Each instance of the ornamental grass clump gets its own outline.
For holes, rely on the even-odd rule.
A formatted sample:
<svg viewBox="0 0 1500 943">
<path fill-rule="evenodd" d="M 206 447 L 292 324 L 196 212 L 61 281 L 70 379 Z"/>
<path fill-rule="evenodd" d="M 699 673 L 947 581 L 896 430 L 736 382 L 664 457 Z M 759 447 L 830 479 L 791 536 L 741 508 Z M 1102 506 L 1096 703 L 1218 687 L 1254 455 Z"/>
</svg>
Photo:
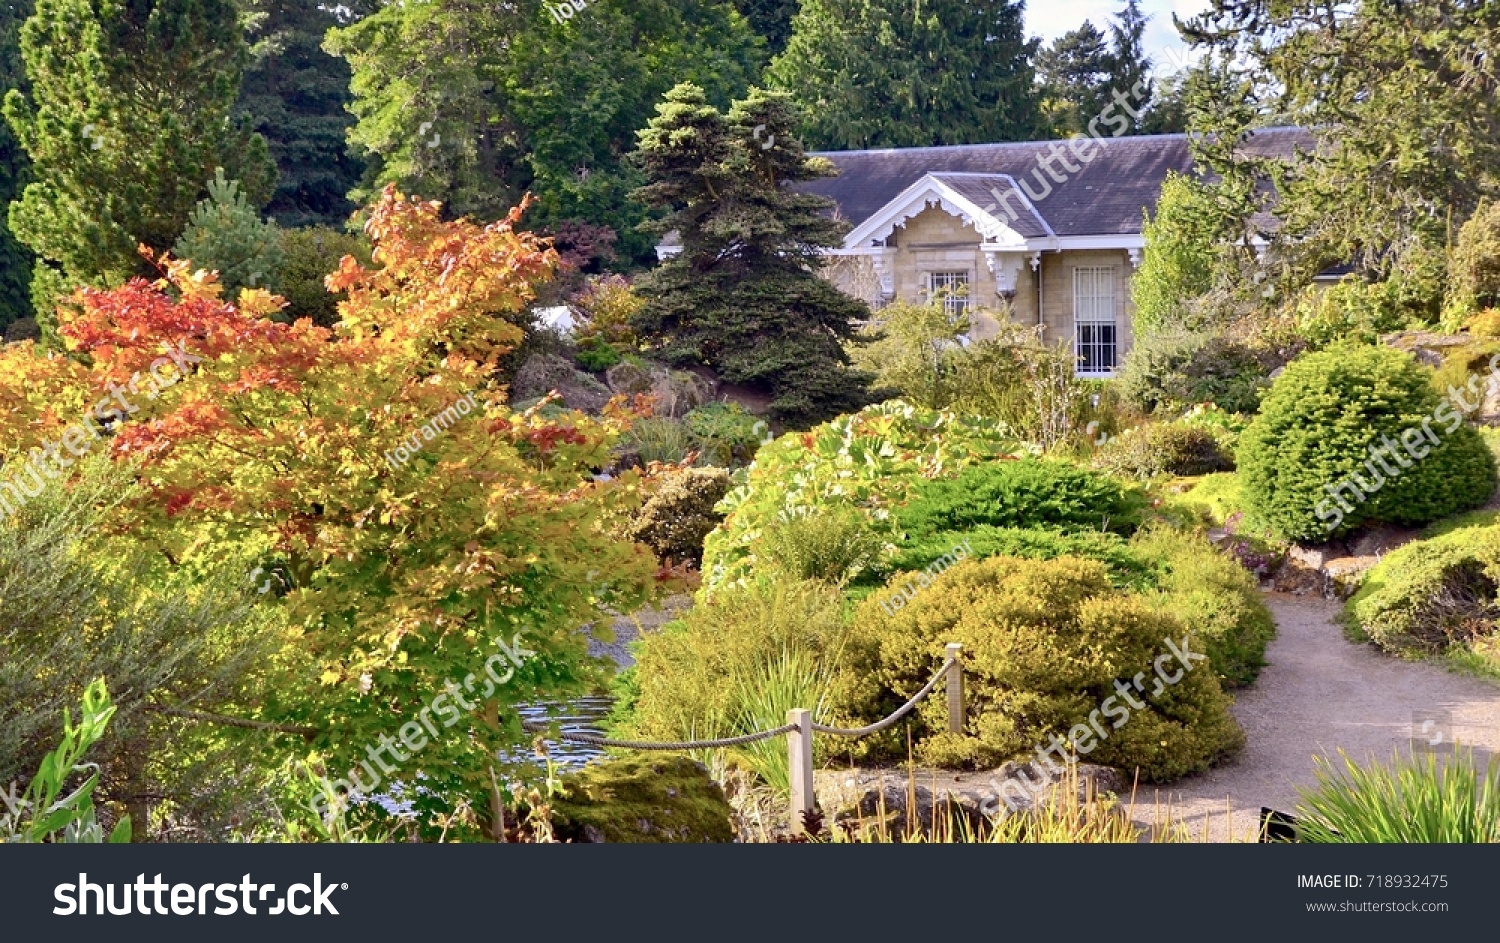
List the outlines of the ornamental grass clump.
<svg viewBox="0 0 1500 943">
<path fill-rule="evenodd" d="M 1472 750 L 1461 749 L 1441 760 L 1434 752 L 1413 760 L 1395 756 L 1389 765 L 1361 766 L 1341 752 L 1343 770 L 1323 756 L 1317 759 L 1318 788 L 1304 794 L 1297 831 L 1298 841 L 1309 843 L 1380 843 L 1403 844 L 1432 843 L 1500 843 L 1500 765 L 1492 763 L 1480 769 Z"/>
</svg>

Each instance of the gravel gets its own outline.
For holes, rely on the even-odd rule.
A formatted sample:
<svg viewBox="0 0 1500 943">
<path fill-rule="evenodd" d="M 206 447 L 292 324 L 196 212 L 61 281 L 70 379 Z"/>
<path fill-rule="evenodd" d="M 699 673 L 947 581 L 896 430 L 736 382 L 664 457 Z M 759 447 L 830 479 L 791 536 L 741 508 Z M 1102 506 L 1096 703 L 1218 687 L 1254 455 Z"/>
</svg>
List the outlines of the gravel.
<svg viewBox="0 0 1500 943">
<path fill-rule="evenodd" d="M 1340 749 L 1357 761 L 1389 761 L 1396 751 L 1409 756 L 1417 722 L 1436 714 L 1451 714 L 1451 738 L 1475 749 L 1480 759 L 1500 764 L 1500 685 L 1452 672 L 1438 665 L 1399 660 L 1368 645 L 1349 641 L 1337 622 L 1340 604 L 1313 597 L 1268 594 L 1267 600 L 1280 630 L 1267 651 L 1268 664 L 1254 685 L 1239 692 L 1233 711 L 1247 734 L 1247 747 L 1236 757 L 1205 774 L 1160 787 L 1143 787 L 1137 792 L 1133 817 L 1144 824 L 1160 818 L 1165 809 L 1197 837 L 1217 841 L 1255 841 L 1260 807 L 1294 812 L 1300 789 L 1315 786 L 1314 756 L 1330 756 L 1337 762 Z"/>
</svg>

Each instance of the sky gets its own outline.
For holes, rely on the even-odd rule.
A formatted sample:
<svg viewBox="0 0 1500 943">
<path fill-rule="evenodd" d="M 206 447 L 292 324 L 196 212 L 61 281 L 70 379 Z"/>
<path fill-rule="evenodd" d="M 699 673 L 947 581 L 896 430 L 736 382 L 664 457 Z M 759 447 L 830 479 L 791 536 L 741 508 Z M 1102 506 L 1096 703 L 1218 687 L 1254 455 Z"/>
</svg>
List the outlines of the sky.
<svg viewBox="0 0 1500 943">
<path fill-rule="evenodd" d="M 1123 0 L 1027 0 L 1025 16 L 1027 35 L 1040 37 L 1047 43 L 1089 20 L 1103 31 L 1111 18 L 1123 5 Z M 1185 47 L 1172 25 L 1172 13 L 1184 18 L 1203 12 L 1210 7 L 1209 0 L 1142 0 L 1141 9 L 1150 17 L 1144 43 L 1147 54 L 1160 65 L 1167 50 L 1179 57 L 1185 53 Z"/>
</svg>

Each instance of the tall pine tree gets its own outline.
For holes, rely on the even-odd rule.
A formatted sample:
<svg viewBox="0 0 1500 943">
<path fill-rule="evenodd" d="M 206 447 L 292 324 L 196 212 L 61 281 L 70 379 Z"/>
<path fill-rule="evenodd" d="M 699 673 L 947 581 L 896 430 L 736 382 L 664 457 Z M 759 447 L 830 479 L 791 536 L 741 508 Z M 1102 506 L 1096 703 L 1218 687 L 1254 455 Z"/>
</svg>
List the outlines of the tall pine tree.
<svg viewBox="0 0 1500 943">
<path fill-rule="evenodd" d="M 1038 42 L 1025 39 L 1020 0 L 803 0 L 788 47 L 768 68 L 767 83 L 790 93 L 805 111 L 798 131 L 809 146 L 824 150 L 979 143 L 1034 138 L 1044 129 L 1032 63 Z"/>
<path fill-rule="evenodd" d="M 3 217 L 3 208 L 20 195 L 29 165 L 25 153 L 5 122 L 0 121 L 0 333 L 13 322 L 33 316 L 30 300 L 31 253 L 13 237 Z M 25 78 L 20 53 L 20 28 L 32 9 L 30 0 L 0 0 L 0 89 L 24 88 Z"/>
<path fill-rule="evenodd" d="M 634 0 L 630 3 L 594 3 L 563 18 L 553 3 L 531 0 L 499 4 L 460 0 L 393 4 L 331 35 L 327 48 L 348 60 L 353 70 L 354 141 L 372 157 L 366 190 L 394 181 L 408 192 L 443 201 L 451 212 L 491 219 L 502 215 L 529 191 L 539 200 L 529 224 L 552 228 L 573 219 L 611 227 L 620 235 L 620 255 L 639 260 L 652 258 L 652 244 L 637 229 L 644 213 L 628 196 L 641 182 L 638 171 L 624 162 L 661 95 L 681 81 L 703 85 L 712 100 L 724 105 L 747 90 L 764 58 L 753 32 L 728 0 Z"/>
<path fill-rule="evenodd" d="M 54 291 L 82 283 L 111 283 L 144 271 L 137 243 L 159 251 L 171 248 L 215 168 L 221 166 L 262 204 L 275 182 L 263 139 L 234 123 L 231 115 L 247 53 L 235 4 L 229 0 L 146 0 L 125 5 L 105 0 L 38 0 L 35 13 L 22 28 L 21 48 L 29 87 L 8 92 L 3 111 L 31 162 L 30 181 L 10 210 L 11 231 L 39 257 L 33 280 Z"/>
<path fill-rule="evenodd" d="M 1061 36 L 1037 56 L 1038 73 L 1046 96 L 1046 109 L 1054 133 L 1060 136 L 1086 132 L 1089 122 L 1116 101 L 1115 92 L 1129 96 L 1131 108 L 1142 115 L 1133 120 L 1131 132 L 1142 132 L 1152 127 L 1150 114 L 1153 98 L 1152 61 L 1144 52 L 1144 33 L 1149 18 L 1140 9 L 1139 0 L 1127 0 L 1104 34 L 1089 21 Z"/>
<path fill-rule="evenodd" d="M 869 318 L 869 309 L 816 274 L 824 259 L 819 250 L 840 245 L 847 225 L 831 219 L 829 200 L 796 191 L 787 185 L 834 174 L 829 161 L 808 157 L 793 132 L 794 112 L 788 96 L 756 90 L 724 114 L 710 105 L 702 90 L 686 84 L 672 90 L 641 138 L 640 156 L 649 182 L 637 196 L 663 215 L 653 227 L 656 232 L 677 231 L 683 250 L 637 282 L 648 303 L 634 320 L 638 332 L 656 343 L 659 354 L 678 366 L 708 365 L 730 382 L 756 386 L 771 394 L 773 415 L 794 423 L 813 423 L 865 405 L 870 377 L 851 368 L 842 342 L 853 336 L 854 322 Z"/>
<path fill-rule="evenodd" d="M 354 119 L 348 112 L 350 71 L 347 63 L 321 49 L 327 31 L 343 22 L 334 10 L 314 0 L 258 0 L 255 11 L 264 15 L 254 63 L 245 74 L 238 109 L 267 141 L 279 173 L 277 187 L 265 211 L 283 226 L 342 225 L 355 208 L 348 195 L 360 182 L 364 163 L 351 153 L 346 137 Z"/>
<path fill-rule="evenodd" d="M 1037 55 L 1037 72 L 1046 96 L 1045 107 L 1055 133 L 1059 136 L 1086 132 L 1089 121 L 1102 113 L 1113 101 L 1111 94 L 1115 61 L 1104 34 L 1086 19 L 1082 25 L 1060 36 Z"/>
</svg>

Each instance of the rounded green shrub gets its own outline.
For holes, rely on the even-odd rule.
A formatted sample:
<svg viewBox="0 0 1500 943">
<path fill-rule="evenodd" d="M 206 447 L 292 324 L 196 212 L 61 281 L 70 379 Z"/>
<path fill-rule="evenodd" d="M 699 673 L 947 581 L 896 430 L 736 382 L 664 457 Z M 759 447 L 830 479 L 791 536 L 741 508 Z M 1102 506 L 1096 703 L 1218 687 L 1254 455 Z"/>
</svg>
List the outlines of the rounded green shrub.
<svg viewBox="0 0 1500 943">
<path fill-rule="evenodd" d="M 1149 423 L 1129 429 L 1105 443 L 1094 457 L 1094 466 L 1110 473 L 1138 479 L 1150 479 L 1162 475 L 1197 476 L 1233 470 L 1235 461 L 1222 445 L 1220 438 L 1207 428 L 1181 423 Z"/>
<path fill-rule="evenodd" d="M 1252 684 L 1265 664 L 1265 651 L 1276 630 L 1274 619 L 1261 597 L 1256 579 L 1235 559 L 1194 534 L 1158 527 L 1145 528 L 1132 539 L 1129 549 L 1139 564 L 1150 571 L 1151 590 L 1145 595 L 1159 611 L 1175 616 L 1191 633 L 1225 688 L 1234 688 Z"/>
<path fill-rule="evenodd" d="M 288 308 L 282 314 L 292 320 L 307 317 L 320 326 L 331 327 L 339 321 L 338 305 L 346 296 L 346 292 L 330 293 L 325 284 L 325 277 L 337 271 L 343 258 L 350 255 L 363 265 L 372 265 L 370 246 L 366 240 L 327 226 L 318 225 L 280 231 L 280 249 L 283 257 L 275 279 L 276 290 L 288 301 Z"/>
<path fill-rule="evenodd" d="M 1346 603 L 1346 619 L 1382 648 L 1396 653 L 1441 654 L 1455 645 L 1467 645 L 1494 635 L 1500 615 L 1497 587 L 1500 583 L 1500 530 L 1493 515 L 1477 515 L 1428 539 L 1416 541 L 1390 552 L 1368 573 L 1358 592 Z"/>
<path fill-rule="evenodd" d="M 923 482 L 914 489 L 909 500 L 894 512 L 895 528 L 916 540 L 940 532 L 962 531 L 981 526 L 1073 530 L 1108 530 L 1129 534 L 1139 525 L 1146 502 L 1139 491 L 1110 478 L 1060 461 L 1028 458 L 984 463 L 964 468 L 956 477 Z"/>
<path fill-rule="evenodd" d="M 1285 539 L 1323 541 L 1349 532 L 1370 521 L 1417 525 L 1483 504 L 1496 489 L 1495 462 L 1479 436 L 1463 422 L 1462 413 L 1433 390 L 1430 372 L 1404 353 L 1382 346 L 1341 345 L 1301 357 L 1288 366 L 1267 394 L 1260 414 L 1241 437 L 1237 459 L 1245 496 L 1257 518 Z"/>
<path fill-rule="evenodd" d="M 1142 596 L 1115 588 L 1103 563 L 1072 558 L 1041 560 L 999 557 L 959 563 L 896 609 L 880 594 L 864 601 L 853 616 L 834 701 L 850 723 L 867 723 L 888 715 L 927 682 L 942 664 L 946 642 L 963 643 L 966 710 L 964 734 L 947 733 L 944 699 L 928 699 L 914 712 L 911 727 L 920 760 L 941 765 L 991 765 L 1007 759 L 1028 758 L 1055 737 L 1073 741 L 1089 761 L 1138 771 L 1147 781 L 1163 781 L 1200 771 L 1243 745 L 1243 735 L 1228 710 L 1229 700 L 1202 659 L 1184 655 L 1193 670 L 1183 670 L 1171 654 L 1187 635 L 1181 622 Z M 905 732 L 900 725 L 871 739 L 867 749 L 893 757 L 906 757 Z M 1165 683 L 1152 664 L 1161 664 L 1174 683 Z M 907 582 L 903 573 L 892 584 Z"/>
<path fill-rule="evenodd" d="M 701 559 L 704 540 L 722 518 L 714 509 L 730 488 L 730 477 L 727 471 L 717 468 L 691 468 L 672 473 L 645 502 L 626 528 L 626 537 L 651 547 L 662 559 L 697 562 Z"/>
</svg>

